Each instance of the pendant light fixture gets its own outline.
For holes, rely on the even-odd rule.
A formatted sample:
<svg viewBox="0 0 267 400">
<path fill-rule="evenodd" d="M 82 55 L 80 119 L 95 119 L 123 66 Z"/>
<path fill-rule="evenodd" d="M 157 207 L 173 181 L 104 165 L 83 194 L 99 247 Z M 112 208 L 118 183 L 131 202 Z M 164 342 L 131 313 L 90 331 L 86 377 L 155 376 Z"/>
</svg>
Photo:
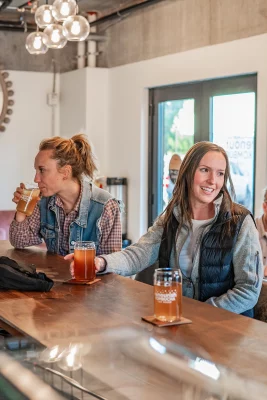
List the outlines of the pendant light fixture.
<svg viewBox="0 0 267 400">
<path fill-rule="evenodd" d="M 84 17 L 80 15 L 75 15 L 77 16 L 71 16 L 66 19 L 63 24 L 63 33 L 65 37 L 66 37 L 68 41 L 81 41 L 85 40 L 88 36 L 90 32 L 90 26 L 88 20 Z"/>
<path fill-rule="evenodd" d="M 26 45 L 25 43 L 26 48 L 30 54 L 38 55 L 43 54 L 45 54 L 48 50 L 48 48 L 44 42 L 45 39 L 46 41 L 46 34 L 42 32 L 37 31 L 29 34 L 26 39 Z"/>
<path fill-rule="evenodd" d="M 37 8 L 35 15 L 35 21 L 38 26 L 42 29 L 51 24 L 55 22 L 52 12 L 54 6 L 46 4 Z"/>
<path fill-rule="evenodd" d="M 64 47 L 66 45 L 67 41 L 66 37 L 63 34 L 63 28 L 61 25 L 57 24 L 51 24 L 45 28 L 44 33 L 47 36 L 44 40 L 44 42 L 48 48 L 56 49 L 60 49 Z"/>
<path fill-rule="evenodd" d="M 53 15 L 56 20 L 61 22 L 66 20 L 68 17 L 76 15 L 77 11 L 77 4 L 75 0 L 56 0 L 53 4 Z"/>
</svg>

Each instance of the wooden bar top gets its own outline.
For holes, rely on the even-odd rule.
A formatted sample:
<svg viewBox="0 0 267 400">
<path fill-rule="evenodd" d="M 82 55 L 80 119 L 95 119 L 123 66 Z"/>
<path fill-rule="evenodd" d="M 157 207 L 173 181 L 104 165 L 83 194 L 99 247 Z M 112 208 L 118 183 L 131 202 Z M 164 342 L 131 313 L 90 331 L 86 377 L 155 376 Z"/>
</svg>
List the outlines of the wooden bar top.
<svg viewBox="0 0 267 400">
<path fill-rule="evenodd" d="M 18 263 L 35 264 L 37 268 L 56 280 L 55 285 L 49 293 L 43 293 L 8 291 L 0 291 L 0 319 L 6 324 L 19 332 L 32 338 L 45 345 L 52 345 L 58 342 L 59 338 L 65 338 L 71 336 L 82 336 L 94 333 L 101 329 L 123 326 L 134 326 L 145 330 L 150 329 L 183 345 L 215 362 L 226 366 L 246 377 L 255 379 L 267 383 L 267 325 L 262 322 L 245 317 L 187 298 L 183 298 L 183 315 L 192 320 L 193 324 L 162 328 L 156 328 L 141 320 L 141 316 L 153 315 L 153 287 L 127 278 L 112 274 L 102 275 L 100 281 L 92 285 L 68 285 L 61 282 L 70 278 L 69 269 L 69 264 L 60 256 L 49 254 L 43 249 L 36 247 L 23 250 L 14 250 L 7 241 L 0 241 L 0 254 L 15 259 Z"/>
</svg>

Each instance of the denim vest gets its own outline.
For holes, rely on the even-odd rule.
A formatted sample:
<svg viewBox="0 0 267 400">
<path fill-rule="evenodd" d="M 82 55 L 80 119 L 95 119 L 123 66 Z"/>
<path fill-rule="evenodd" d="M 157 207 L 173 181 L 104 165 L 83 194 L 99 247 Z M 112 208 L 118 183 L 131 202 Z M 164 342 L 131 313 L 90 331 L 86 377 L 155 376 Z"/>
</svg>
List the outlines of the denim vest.
<svg viewBox="0 0 267 400">
<path fill-rule="evenodd" d="M 99 224 L 105 205 L 108 200 L 113 198 L 110 193 L 97 187 L 90 182 L 83 180 L 82 185 L 82 196 L 78 216 L 75 221 L 70 224 L 69 231 L 69 251 L 70 253 L 74 251 L 74 243 L 77 241 L 95 241 L 96 251 L 97 254 L 101 236 L 101 233 Z M 41 220 L 40 225 L 40 234 L 46 243 L 47 249 L 50 252 L 60 254 L 62 255 L 62 251 L 59 247 L 59 233 L 60 229 L 59 220 L 59 208 L 55 203 L 56 197 L 55 195 L 50 197 L 44 197 L 40 200 L 39 204 Z"/>
</svg>

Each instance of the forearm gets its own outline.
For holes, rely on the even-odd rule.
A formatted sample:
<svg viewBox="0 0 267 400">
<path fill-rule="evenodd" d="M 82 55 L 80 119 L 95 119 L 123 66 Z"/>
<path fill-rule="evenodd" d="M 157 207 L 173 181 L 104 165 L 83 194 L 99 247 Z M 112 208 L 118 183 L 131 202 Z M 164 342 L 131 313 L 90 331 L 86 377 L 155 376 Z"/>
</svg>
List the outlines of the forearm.
<svg viewBox="0 0 267 400">
<path fill-rule="evenodd" d="M 106 260 L 106 267 L 105 272 L 110 272 L 125 276 L 130 276 L 135 274 L 146 268 L 155 262 L 157 258 L 156 254 L 154 259 L 147 259 L 147 252 L 144 250 L 136 247 L 136 244 L 133 244 L 121 252 L 115 253 L 108 255 L 101 255 L 102 258 Z"/>
<path fill-rule="evenodd" d="M 28 217 L 21 222 L 19 222 L 14 219 L 10 226 L 9 235 L 10 243 L 16 248 L 22 248 L 34 245 L 38 245 L 43 242 L 39 234 L 40 225 L 39 216 L 39 209 L 34 211 L 34 214 L 30 217 Z"/>
<path fill-rule="evenodd" d="M 222 308 L 235 313 L 240 314 L 248 310 L 253 308 L 256 304 L 258 299 L 259 294 L 259 290 L 257 290 L 261 288 L 261 284 L 259 281 L 259 287 L 254 287 L 253 285 L 245 284 L 245 283 L 237 285 L 232 289 L 227 291 L 226 293 L 218 297 L 213 297 L 207 300 L 206 302 L 217 307 Z"/>
<path fill-rule="evenodd" d="M 106 272 L 111 272 L 126 276 L 133 275 L 148 267 L 156 262 L 158 258 L 159 248 L 163 229 L 156 222 L 148 231 L 147 233 L 140 238 L 138 242 L 128 247 L 124 250 L 120 252 L 101 256 L 105 259 L 107 263 L 106 268 Z"/>
</svg>

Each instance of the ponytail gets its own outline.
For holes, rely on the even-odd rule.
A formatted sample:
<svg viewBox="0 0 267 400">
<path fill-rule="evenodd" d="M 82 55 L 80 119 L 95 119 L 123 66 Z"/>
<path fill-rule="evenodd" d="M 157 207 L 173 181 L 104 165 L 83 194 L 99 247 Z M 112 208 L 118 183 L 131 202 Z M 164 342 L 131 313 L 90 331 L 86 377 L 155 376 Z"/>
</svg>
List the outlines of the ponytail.
<svg viewBox="0 0 267 400">
<path fill-rule="evenodd" d="M 97 169 L 95 162 L 95 157 L 92 151 L 91 145 L 89 143 L 86 135 L 82 134 L 76 134 L 71 139 L 67 139 L 60 137 L 54 137 L 47 139 L 43 140 L 40 144 L 39 149 L 40 151 L 47 150 L 53 150 L 53 154 L 51 158 L 57 160 L 59 167 L 61 168 L 66 165 L 70 165 L 72 168 L 72 174 L 73 178 L 78 178 L 76 179 L 81 180 L 83 174 L 93 179 L 94 174 Z"/>
</svg>

